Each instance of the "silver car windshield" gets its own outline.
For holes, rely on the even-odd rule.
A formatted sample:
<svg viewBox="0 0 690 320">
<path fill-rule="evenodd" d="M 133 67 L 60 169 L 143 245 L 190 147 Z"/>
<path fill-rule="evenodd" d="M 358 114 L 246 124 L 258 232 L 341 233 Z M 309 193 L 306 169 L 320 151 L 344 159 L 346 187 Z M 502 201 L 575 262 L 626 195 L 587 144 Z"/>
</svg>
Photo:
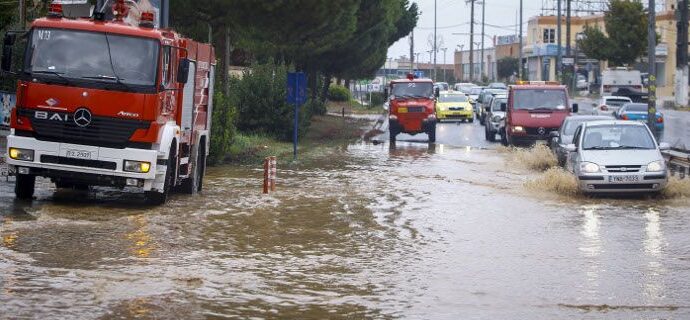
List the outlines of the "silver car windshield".
<svg viewBox="0 0 690 320">
<path fill-rule="evenodd" d="M 492 101 L 492 105 L 491 110 L 495 112 L 497 111 L 501 111 L 501 103 L 507 103 L 507 98 L 496 98 Z"/>
<path fill-rule="evenodd" d="M 599 125 L 587 127 L 584 133 L 583 146 L 583 150 L 601 150 L 624 149 L 655 149 L 655 144 L 653 139 L 646 127 L 637 125 Z"/>
</svg>

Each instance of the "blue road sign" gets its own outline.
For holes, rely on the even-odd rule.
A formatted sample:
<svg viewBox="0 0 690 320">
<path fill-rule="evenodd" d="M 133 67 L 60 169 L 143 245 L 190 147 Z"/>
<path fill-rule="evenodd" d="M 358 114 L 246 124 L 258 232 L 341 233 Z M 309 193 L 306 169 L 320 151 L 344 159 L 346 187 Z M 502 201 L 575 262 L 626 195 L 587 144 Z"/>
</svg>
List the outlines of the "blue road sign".
<svg viewBox="0 0 690 320">
<path fill-rule="evenodd" d="M 288 73 L 287 82 L 287 103 L 295 105 L 303 105 L 306 101 L 306 77 L 305 73 L 301 72 L 292 72 Z"/>
<path fill-rule="evenodd" d="M 305 73 L 301 72 L 292 72 L 288 73 L 287 82 L 287 103 L 294 105 L 294 118 L 293 141 L 293 152 L 294 160 L 298 159 L 297 158 L 298 131 L 299 123 L 299 107 L 306 102 L 306 88 L 307 86 Z"/>
<path fill-rule="evenodd" d="M 414 74 L 416 78 L 424 78 L 424 72 L 422 71 L 415 71 Z"/>
</svg>

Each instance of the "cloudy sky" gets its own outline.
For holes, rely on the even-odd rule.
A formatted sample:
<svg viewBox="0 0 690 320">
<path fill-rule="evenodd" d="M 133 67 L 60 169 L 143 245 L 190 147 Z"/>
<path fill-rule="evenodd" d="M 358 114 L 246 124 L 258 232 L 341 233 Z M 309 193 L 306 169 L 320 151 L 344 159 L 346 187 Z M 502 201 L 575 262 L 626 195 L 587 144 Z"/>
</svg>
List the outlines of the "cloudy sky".
<svg viewBox="0 0 690 320">
<path fill-rule="evenodd" d="M 425 51 L 432 49 L 427 40 L 433 40 L 434 14 L 434 2 L 437 1 L 437 33 L 439 40 L 442 39 L 443 45 L 439 44 L 439 48 L 448 47 L 446 61 L 452 59 L 451 53 L 459 45 L 464 45 L 464 49 L 468 49 L 470 40 L 469 34 L 470 30 L 470 5 L 464 0 L 415 0 L 421 11 L 421 15 L 415 31 L 415 52 L 424 52 L 419 56 L 420 62 L 429 61 L 429 54 Z M 495 36 L 516 34 L 517 15 L 519 8 L 519 0 L 486 0 L 485 24 L 485 47 L 491 47 L 491 38 Z M 537 15 L 541 12 L 542 0 L 523 0 L 524 11 L 523 16 L 524 21 L 523 28 L 526 29 L 526 23 L 529 17 Z M 405 37 L 389 48 L 388 57 L 397 58 L 403 55 L 409 56 L 409 37 Z M 475 34 L 481 34 L 482 5 L 475 3 Z M 438 63 L 443 63 L 443 52 L 439 52 L 437 59 Z M 481 37 L 476 35 L 474 42 L 481 42 Z M 453 35 L 453 33 L 465 33 L 465 35 Z"/>
</svg>

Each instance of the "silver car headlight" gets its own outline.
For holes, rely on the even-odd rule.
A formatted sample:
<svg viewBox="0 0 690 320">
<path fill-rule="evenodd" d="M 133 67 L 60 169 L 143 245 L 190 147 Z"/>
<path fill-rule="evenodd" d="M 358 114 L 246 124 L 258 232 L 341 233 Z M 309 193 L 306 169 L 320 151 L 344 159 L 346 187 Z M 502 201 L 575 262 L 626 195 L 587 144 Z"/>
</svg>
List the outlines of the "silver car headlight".
<svg viewBox="0 0 690 320">
<path fill-rule="evenodd" d="M 649 163 L 647 166 L 647 172 L 660 172 L 665 170 L 665 165 L 663 161 L 656 161 Z"/>
<path fill-rule="evenodd" d="M 586 173 L 597 173 L 601 171 L 601 169 L 599 165 L 591 162 L 582 162 L 580 165 L 580 171 Z"/>
</svg>

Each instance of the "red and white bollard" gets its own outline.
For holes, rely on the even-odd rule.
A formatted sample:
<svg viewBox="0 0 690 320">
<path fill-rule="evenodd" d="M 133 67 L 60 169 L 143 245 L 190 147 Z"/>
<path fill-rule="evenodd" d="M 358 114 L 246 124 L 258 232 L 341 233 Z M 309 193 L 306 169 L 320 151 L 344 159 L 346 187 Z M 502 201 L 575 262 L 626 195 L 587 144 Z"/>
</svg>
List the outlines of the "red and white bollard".
<svg viewBox="0 0 690 320">
<path fill-rule="evenodd" d="M 264 163 L 264 175 L 263 194 L 267 194 L 276 190 L 277 165 L 277 161 L 275 156 L 265 158 Z"/>
</svg>

